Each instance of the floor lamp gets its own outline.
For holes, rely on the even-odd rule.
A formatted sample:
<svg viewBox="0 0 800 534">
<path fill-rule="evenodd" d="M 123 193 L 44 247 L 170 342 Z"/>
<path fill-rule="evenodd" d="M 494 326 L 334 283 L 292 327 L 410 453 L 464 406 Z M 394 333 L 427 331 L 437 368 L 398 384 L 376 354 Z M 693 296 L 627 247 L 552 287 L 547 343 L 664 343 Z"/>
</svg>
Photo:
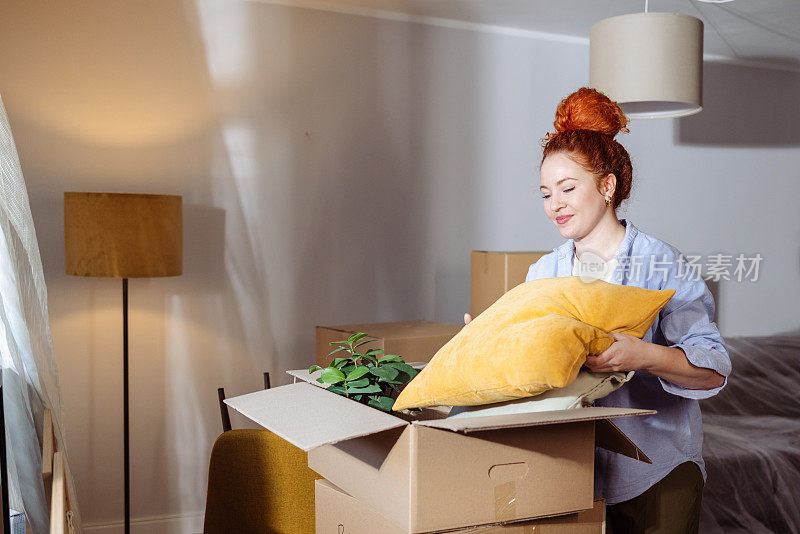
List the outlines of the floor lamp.
<svg viewBox="0 0 800 534">
<path fill-rule="evenodd" d="M 128 279 L 173 276 L 182 274 L 182 197 L 178 195 L 160 195 L 88 192 L 64 192 L 64 207 L 66 271 L 68 275 L 87 277 L 109 277 L 122 279 L 123 334 L 123 382 L 125 534 L 130 534 L 129 416 L 128 363 Z"/>
</svg>

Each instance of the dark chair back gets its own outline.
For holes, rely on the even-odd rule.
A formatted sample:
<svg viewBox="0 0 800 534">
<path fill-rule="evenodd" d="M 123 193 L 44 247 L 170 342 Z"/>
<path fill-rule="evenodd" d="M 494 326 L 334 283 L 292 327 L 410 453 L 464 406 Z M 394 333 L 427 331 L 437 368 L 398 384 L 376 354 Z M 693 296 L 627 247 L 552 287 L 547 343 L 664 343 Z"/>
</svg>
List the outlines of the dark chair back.
<svg viewBox="0 0 800 534">
<path fill-rule="evenodd" d="M 222 423 L 223 433 L 232 430 L 228 408 L 224 401 L 226 397 L 225 395 L 224 388 L 217 388 L 218 398 Z M 264 372 L 264 389 L 270 389 L 270 379 L 269 372 Z"/>
</svg>

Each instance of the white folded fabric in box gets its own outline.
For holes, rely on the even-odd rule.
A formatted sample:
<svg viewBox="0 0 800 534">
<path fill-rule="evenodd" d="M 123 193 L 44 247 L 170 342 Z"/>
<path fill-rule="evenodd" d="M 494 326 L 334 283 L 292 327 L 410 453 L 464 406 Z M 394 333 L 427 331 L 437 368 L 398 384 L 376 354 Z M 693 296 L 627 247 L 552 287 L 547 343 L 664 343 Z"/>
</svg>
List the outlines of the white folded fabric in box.
<svg viewBox="0 0 800 534">
<path fill-rule="evenodd" d="M 607 373 L 594 373 L 583 367 L 575 380 L 566 386 L 553 389 L 535 396 L 498 403 L 473 406 L 453 406 L 447 418 L 488 416 L 549 411 L 574 409 L 591 406 L 594 401 L 608 395 L 623 385 L 633 377 L 635 371 Z"/>
</svg>

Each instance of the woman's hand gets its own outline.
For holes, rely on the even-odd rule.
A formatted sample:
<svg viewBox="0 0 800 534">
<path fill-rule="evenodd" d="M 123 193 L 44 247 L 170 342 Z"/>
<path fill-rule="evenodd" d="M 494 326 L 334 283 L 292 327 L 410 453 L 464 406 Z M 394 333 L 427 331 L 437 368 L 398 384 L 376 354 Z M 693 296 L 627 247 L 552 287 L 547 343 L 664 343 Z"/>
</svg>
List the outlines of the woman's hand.
<svg viewBox="0 0 800 534">
<path fill-rule="evenodd" d="M 610 333 L 616 339 L 604 352 L 596 356 L 588 355 L 586 365 L 592 372 L 610 372 L 643 370 L 685 388 L 692 389 L 714 389 L 723 385 L 725 378 L 712 369 L 695 366 L 690 362 L 681 348 L 664 346 L 647 342 L 629 334 Z"/>
<path fill-rule="evenodd" d="M 469 313 L 465 313 L 464 317 L 464 321 L 465 325 L 472 321 L 472 317 Z"/>
<path fill-rule="evenodd" d="M 638 370 L 647 368 L 648 343 L 634 336 L 628 334 L 610 333 L 615 340 L 605 351 L 598 355 L 587 355 L 586 365 L 592 372 L 610 372 Z"/>
</svg>

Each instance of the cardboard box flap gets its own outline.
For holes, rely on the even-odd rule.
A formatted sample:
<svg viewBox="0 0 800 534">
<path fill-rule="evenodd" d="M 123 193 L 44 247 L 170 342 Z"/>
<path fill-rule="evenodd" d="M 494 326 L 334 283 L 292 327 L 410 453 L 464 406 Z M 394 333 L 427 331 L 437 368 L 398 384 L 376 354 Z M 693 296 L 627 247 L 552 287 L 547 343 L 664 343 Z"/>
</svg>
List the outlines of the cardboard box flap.
<svg viewBox="0 0 800 534">
<path fill-rule="evenodd" d="M 316 371 L 313 373 L 309 373 L 308 369 L 298 369 L 294 370 L 288 370 L 285 372 L 294 378 L 325 389 L 330 385 L 326 384 L 317 382 L 316 379 L 321 375 L 321 371 Z"/>
<path fill-rule="evenodd" d="M 413 424 L 427 426 L 464 433 L 522 427 L 581 421 L 607 419 L 607 418 L 640 415 L 657 413 L 653 410 L 647 410 L 628 408 L 602 407 L 590 407 L 577 409 L 488 416 L 469 417 L 420 421 L 414 421 Z"/>
<path fill-rule="evenodd" d="M 647 455 L 632 442 L 614 423 L 607 419 L 597 421 L 595 428 L 596 440 L 596 446 L 600 447 L 607 450 L 618 453 L 631 458 L 652 464 L 652 462 Z"/>
<path fill-rule="evenodd" d="M 247 417 L 303 450 L 308 451 L 316 447 L 334 443 L 399 427 L 407 424 L 404 420 L 376 409 L 324 390 L 309 383 L 302 382 L 273 388 L 231 398 L 224 400 L 227 404 Z"/>
</svg>

